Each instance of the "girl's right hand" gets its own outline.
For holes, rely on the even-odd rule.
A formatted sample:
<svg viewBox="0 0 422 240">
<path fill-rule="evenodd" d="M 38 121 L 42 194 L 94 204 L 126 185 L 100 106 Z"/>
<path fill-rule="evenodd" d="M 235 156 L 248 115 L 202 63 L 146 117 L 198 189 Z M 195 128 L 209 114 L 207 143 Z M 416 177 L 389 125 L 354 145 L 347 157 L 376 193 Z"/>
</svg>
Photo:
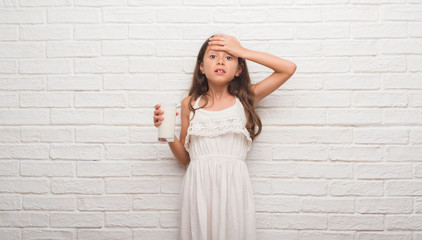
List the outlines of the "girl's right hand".
<svg viewBox="0 0 422 240">
<path fill-rule="evenodd" d="M 154 115 L 153 118 L 154 122 L 154 126 L 158 128 L 162 123 L 162 122 L 164 119 L 164 117 L 160 115 L 164 114 L 164 110 L 162 110 L 160 109 L 161 105 L 160 104 L 156 104 L 158 105 L 155 105 Z M 179 114 L 179 112 L 176 112 L 176 116 L 180 115 Z"/>
<path fill-rule="evenodd" d="M 154 126 L 158 128 L 161 124 L 163 119 L 165 118 L 159 115 L 161 115 L 165 112 L 159 108 L 162 106 L 160 104 L 156 104 L 158 105 L 155 105 L 154 116 L 153 115 L 154 122 Z"/>
</svg>

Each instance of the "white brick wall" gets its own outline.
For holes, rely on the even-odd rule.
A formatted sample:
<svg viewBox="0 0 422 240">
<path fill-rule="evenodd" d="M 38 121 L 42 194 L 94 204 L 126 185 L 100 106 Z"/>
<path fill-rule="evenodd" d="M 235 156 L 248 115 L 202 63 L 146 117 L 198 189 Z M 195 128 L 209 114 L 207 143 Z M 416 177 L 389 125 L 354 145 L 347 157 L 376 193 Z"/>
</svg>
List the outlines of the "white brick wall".
<svg viewBox="0 0 422 240">
<path fill-rule="evenodd" d="M 177 228 L 179 189 L 185 170 L 174 158 L 167 145 L 156 141 L 157 132 L 152 123 L 153 106 L 164 96 L 179 101 L 187 95 L 196 55 L 202 42 L 212 34 L 222 32 L 236 36 L 245 47 L 271 53 L 294 62 L 298 67 L 294 76 L 276 92 L 258 104 L 258 108 L 264 127 L 247 159 L 256 201 L 259 240 L 422 240 L 422 2 L 418 0 L 285 1 L 233 0 L 228 1 L 160 0 L 97 1 L 75 0 L 40 1 L 34 0 L 0 0 L 0 240 L 58 239 L 62 240 L 135 239 L 175 239 Z M 252 81 L 257 82 L 271 72 L 265 67 L 249 62 Z M 180 118 L 176 122 L 180 131 Z"/>
</svg>

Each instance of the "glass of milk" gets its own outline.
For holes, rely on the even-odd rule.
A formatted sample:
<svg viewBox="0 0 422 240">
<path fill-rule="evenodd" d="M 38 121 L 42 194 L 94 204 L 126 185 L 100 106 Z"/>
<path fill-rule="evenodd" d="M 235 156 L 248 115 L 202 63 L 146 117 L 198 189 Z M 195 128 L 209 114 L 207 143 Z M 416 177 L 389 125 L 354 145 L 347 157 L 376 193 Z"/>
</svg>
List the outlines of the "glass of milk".
<svg viewBox="0 0 422 240">
<path fill-rule="evenodd" d="M 175 103 L 162 103 L 160 109 L 164 111 L 163 115 L 164 119 L 161 124 L 158 128 L 158 140 L 161 141 L 174 142 L 175 129 L 176 117 L 176 110 L 177 104 Z"/>
</svg>

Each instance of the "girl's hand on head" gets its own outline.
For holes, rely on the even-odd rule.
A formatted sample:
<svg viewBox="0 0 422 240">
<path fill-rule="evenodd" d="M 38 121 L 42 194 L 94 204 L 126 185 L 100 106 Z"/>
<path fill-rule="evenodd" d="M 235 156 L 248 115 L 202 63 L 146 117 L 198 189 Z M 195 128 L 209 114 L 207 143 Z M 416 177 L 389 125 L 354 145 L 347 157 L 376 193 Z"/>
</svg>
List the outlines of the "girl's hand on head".
<svg viewBox="0 0 422 240">
<path fill-rule="evenodd" d="M 242 57 L 245 50 L 246 49 L 242 47 L 240 43 L 235 37 L 223 34 L 217 34 L 210 38 L 210 42 L 209 43 L 210 47 L 212 50 L 221 51 L 225 51 L 234 56 L 235 57 Z"/>
<path fill-rule="evenodd" d="M 160 115 L 164 114 L 164 111 L 160 109 L 161 105 L 160 104 L 156 104 L 158 105 L 155 105 L 154 116 L 153 115 L 154 125 L 155 127 L 159 127 L 164 119 L 165 118 Z M 180 113 L 176 112 L 176 116 L 178 116 L 178 114 Z"/>
</svg>

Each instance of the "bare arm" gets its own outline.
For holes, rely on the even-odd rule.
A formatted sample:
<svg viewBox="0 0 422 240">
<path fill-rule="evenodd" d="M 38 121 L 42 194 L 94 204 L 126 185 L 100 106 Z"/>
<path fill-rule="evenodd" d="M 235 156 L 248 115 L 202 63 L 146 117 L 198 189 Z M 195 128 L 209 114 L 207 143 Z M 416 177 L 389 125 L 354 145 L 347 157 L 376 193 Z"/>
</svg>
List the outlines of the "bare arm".
<svg viewBox="0 0 422 240">
<path fill-rule="evenodd" d="M 187 129 L 189 125 L 189 116 L 188 101 L 188 97 L 182 100 L 181 113 L 181 128 L 180 141 L 175 134 L 174 138 L 174 142 L 167 142 L 173 154 L 180 163 L 185 167 L 190 162 L 190 158 L 189 154 L 184 147 L 185 139 L 187 133 Z M 160 110 L 160 105 L 157 104 L 155 107 L 156 109 L 154 112 L 154 124 L 157 128 L 161 125 L 161 121 L 165 118 L 159 115 L 163 113 L 163 110 Z"/>
<path fill-rule="evenodd" d="M 210 44 L 214 50 L 222 50 L 227 52 L 231 54 L 236 57 L 240 57 L 257 63 L 265 66 L 275 71 L 272 74 L 263 80 L 255 84 L 253 84 L 251 88 L 255 95 L 255 103 L 259 101 L 273 92 L 277 89 L 283 84 L 293 75 L 296 70 L 296 65 L 292 62 L 275 56 L 267 53 L 255 51 L 242 47 L 237 39 L 231 36 L 226 35 L 222 34 L 219 34 L 209 40 L 211 40 Z"/>
</svg>

